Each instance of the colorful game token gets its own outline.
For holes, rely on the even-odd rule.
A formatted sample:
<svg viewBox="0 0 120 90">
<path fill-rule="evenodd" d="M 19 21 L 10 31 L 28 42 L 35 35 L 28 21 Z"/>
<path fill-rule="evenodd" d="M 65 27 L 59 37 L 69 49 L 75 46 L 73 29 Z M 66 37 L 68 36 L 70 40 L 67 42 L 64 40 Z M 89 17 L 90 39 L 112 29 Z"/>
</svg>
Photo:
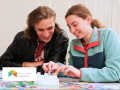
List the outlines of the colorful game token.
<svg viewBox="0 0 120 90">
<path fill-rule="evenodd" d="M 93 89 L 92 85 L 91 85 L 87 88 L 92 89 Z"/>
</svg>

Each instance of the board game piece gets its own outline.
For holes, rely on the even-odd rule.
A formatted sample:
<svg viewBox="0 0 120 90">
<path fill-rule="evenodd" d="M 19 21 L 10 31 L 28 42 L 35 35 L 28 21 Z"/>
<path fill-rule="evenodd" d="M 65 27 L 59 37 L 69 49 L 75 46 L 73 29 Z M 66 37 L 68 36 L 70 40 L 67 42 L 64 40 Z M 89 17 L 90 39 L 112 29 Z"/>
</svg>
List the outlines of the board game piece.
<svg viewBox="0 0 120 90">
<path fill-rule="evenodd" d="M 56 75 L 49 75 L 45 73 L 44 75 L 40 75 L 39 71 L 36 76 L 37 81 L 36 79 L 35 83 L 42 85 L 52 85 L 59 86 L 59 80 Z"/>
<path fill-rule="evenodd" d="M 23 84 L 23 82 L 19 82 L 18 86 L 19 85 L 22 86 Z"/>
<path fill-rule="evenodd" d="M 91 85 L 87 88 L 89 89 L 93 89 L 93 86 Z"/>
</svg>

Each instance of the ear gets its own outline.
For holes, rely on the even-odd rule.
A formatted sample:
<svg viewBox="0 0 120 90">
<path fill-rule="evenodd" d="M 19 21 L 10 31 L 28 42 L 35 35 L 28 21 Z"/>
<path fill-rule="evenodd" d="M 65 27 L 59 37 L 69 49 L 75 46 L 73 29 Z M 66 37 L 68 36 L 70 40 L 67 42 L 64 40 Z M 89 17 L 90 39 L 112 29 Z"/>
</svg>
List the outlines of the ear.
<svg viewBox="0 0 120 90">
<path fill-rule="evenodd" d="M 91 17 L 89 16 L 87 16 L 86 19 L 89 24 L 91 21 Z"/>
</svg>

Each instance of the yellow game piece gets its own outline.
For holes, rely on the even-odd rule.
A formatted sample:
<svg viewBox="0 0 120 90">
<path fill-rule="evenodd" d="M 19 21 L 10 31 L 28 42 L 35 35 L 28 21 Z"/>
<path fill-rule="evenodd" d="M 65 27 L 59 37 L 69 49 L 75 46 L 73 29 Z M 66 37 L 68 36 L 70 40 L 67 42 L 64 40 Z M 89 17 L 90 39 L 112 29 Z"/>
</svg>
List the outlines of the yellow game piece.
<svg viewBox="0 0 120 90">
<path fill-rule="evenodd" d="M 50 71 L 48 71 L 48 75 L 50 75 Z"/>
</svg>

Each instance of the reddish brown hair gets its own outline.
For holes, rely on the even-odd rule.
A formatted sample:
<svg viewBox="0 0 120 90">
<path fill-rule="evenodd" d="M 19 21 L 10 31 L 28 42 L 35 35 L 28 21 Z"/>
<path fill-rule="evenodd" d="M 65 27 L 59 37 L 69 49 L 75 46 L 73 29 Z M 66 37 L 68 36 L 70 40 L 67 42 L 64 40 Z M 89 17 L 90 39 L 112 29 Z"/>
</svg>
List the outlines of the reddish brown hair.
<svg viewBox="0 0 120 90">
<path fill-rule="evenodd" d="M 73 6 L 69 9 L 68 10 L 65 17 L 66 18 L 70 15 L 76 15 L 81 18 L 84 19 L 86 19 L 87 16 L 90 16 L 92 20 L 91 21 L 91 27 L 93 28 L 95 26 L 98 28 L 103 28 L 106 26 L 102 26 L 100 21 L 96 19 L 92 19 L 92 16 L 88 8 L 86 7 L 82 4 L 77 4 L 79 5 L 75 5 Z"/>
</svg>

